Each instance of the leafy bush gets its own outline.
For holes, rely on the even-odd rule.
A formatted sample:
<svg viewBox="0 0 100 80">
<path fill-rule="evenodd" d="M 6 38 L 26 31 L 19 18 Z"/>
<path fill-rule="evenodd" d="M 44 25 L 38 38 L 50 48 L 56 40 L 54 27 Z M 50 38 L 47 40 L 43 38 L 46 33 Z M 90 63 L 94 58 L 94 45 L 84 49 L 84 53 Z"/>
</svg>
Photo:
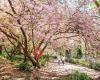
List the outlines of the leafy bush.
<svg viewBox="0 0 100 80">
<path fill-rule="evenodd" d="M 82 59 L 83 54 L 81 48 L 76 48 L 76 58 L 80 59 L 81 57 Z"/>
<path fill-rule="evenodd" d="M 99 70 L 100 72 L 100 63 L 95 62 L 91 62 L 93 63 L 90 63 L 90 68 L 97 70 Z"/>
<path fill-rule="evenodd" d="M 58 56 L 56 55 L 51 55 L 50 54 L 49 59 L 53 60 L 54 59 L 58 59 Z"/>
<path fill-rule="evenodd" d="M 70 63 L 77 64 L 88 67 L 92 69 L 99 70 L 100 72 L 100 63 L 96 62 L 90 62 L 80 59 L 76 59 L 72 58 L 70 62 Z"/>
<path fill-rule="evenodd" d="M 70 80 L 92 80 L 87 74 L 78 72 L 79 71 L 75 71 L 74 73 L 69 76 Z"/>
<path fill-rule="evenodd" d="M 89 66 L 89 62 L 85 60 L 80 59 L 78 62 L 79 64 L 83 66 L 87 66 L 88 67 Z"/>
<path fill-rule="evenodd" d="M 43 55 L 39 60 L 39 64 L 43 66 L 47 63 L 46 62 L 50 61 L 49 60 L 49 56 L 47 55 Z"/>
<path fill-rule="evenodd" d="M 79 63 L 79 60 L 77 59 L 71 58 L 70 63 L 77 64 Z"/>
<path fill-rule="evenodd" d="M 72 58 L 70 62 L 70 63 L 77 64 L 84 66 L 89 67 L 89 62 L 85 61 L 87 60 L 80 59 L 76 59 Z"/>
<path fill-rule="evenodd" d="M 21 70 L 30 70 L 31 66 L 32 67 L 29 63 L 25 62 L 26 63 L 21 63 L 18 65 L 16 66 Z"/>
<path fill-rule="evenodd" d="M 89 77 L 86 73 L 80 73 L 79 71 L 75 71 L 75 72 L 65 77 L 58 79 L 56 80 L 93 80 L 93 79 Z"/>
<path fill-rule="evenodd" d="M 1 58 L 2 57 L 6 57 L 5 58 L 8 56 L 6 52 L 2 51 L 2 53 L 0 53 Z"/>
</svg>

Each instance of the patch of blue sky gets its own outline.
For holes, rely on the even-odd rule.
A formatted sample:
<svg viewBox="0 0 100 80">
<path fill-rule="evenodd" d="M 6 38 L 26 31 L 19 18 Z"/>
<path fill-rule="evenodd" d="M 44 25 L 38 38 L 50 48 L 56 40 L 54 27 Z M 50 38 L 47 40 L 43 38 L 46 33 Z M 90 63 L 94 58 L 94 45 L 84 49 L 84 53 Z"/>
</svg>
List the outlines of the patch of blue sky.
<svg viewBox="0 0 100 80">
<path fill-rule="evenodd" d="M 76 9 L 74 8 L 78 6 L 78 0 L 59 0 L 59 2 L 63 5 L 68 4 L 69 7 L 73 9 Z"/>
<path fill-rule="evenodd" d="M 59 0 L 60 3 L 63 4 L 65 3 L 65 0 Z"/>
</svg>

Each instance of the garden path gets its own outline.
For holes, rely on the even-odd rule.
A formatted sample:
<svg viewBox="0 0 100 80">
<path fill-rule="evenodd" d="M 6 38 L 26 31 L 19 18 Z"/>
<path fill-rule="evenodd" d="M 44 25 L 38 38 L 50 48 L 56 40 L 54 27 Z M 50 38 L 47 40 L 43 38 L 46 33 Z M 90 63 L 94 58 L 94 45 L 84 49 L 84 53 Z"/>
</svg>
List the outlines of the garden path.
<svg viewBox="0 0 100 80">
<path fill-rule="evenodd" d="M 62 64 L 59 65 L 57 62 L 57 60 L 52 61 L 48 62 L 46 66 L 41 68 L 40 71 L 41 75 L 42 73 L 41 77 L 44 78 L 42 77 L 47 78 L 51 78 L 51 79 L 61 76 L 67 75 L 71 73 L 76 70 L 80 71 L 81 72 L 85 73 L 91 77 L 95 79 L 99 78 L 100 77 L 100 71 L 97 71 L 89 68 L 74 64 L 68 63 L 66 62 L 64 65 Z M 99 80 L 100 80 L 100 79 L 97 79 Z"/>
</svg>

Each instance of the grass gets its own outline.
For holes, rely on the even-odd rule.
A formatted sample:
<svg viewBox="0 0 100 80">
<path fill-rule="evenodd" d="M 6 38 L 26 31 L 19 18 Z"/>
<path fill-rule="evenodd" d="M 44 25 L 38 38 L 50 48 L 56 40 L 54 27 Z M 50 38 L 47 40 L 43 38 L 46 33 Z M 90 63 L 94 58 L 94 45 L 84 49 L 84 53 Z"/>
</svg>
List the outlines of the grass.
<svg viewBox="0 0 100 80">
<path fill-rule="evenodd" d="M 86 73 L 82 73 L 78 71 L 74 71 L 72 74 L 65 76 L 61 78 L 55 80 L 93 80 L 93 79 L 89 77 Z"/>
<path fill-rule="evenodd" d="M 70 62 L 70 63 L 77 64 L 90 68 L 96 70 L 100 71 L 100 63 L 98 62 L 90 62 L 83 59 L 78 59 L 72 58 Z"/>
</svg>

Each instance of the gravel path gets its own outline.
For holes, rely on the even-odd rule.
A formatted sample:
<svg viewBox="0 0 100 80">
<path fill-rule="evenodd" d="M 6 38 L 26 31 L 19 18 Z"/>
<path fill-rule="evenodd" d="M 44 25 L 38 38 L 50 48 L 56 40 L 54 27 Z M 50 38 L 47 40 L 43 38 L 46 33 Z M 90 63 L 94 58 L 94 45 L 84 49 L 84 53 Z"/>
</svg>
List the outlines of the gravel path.
<svg viewBox="0 0 100 80">
<path fill-rule="evenodd" d="M 81 72 L 88 73 L 86 74 L 93 78 L 96 79 L 100 76 L 100 72 L 92 69 L 89 69 L 89 68 L 78 65 L 73 64 L 69 63 L 65 63 L 63 66 L 63 64 L 59 65 L 58 64 L 56 60 L 54 61 L 49 62 L 46 66 L 40 69 L 41 77 L 48 78 L 52 77 L 50 78 L 56 78 L 58 76 L 62 76 L 67 75 L 71 73 L 76 70 L 80 71 Z"/>
</svg>

